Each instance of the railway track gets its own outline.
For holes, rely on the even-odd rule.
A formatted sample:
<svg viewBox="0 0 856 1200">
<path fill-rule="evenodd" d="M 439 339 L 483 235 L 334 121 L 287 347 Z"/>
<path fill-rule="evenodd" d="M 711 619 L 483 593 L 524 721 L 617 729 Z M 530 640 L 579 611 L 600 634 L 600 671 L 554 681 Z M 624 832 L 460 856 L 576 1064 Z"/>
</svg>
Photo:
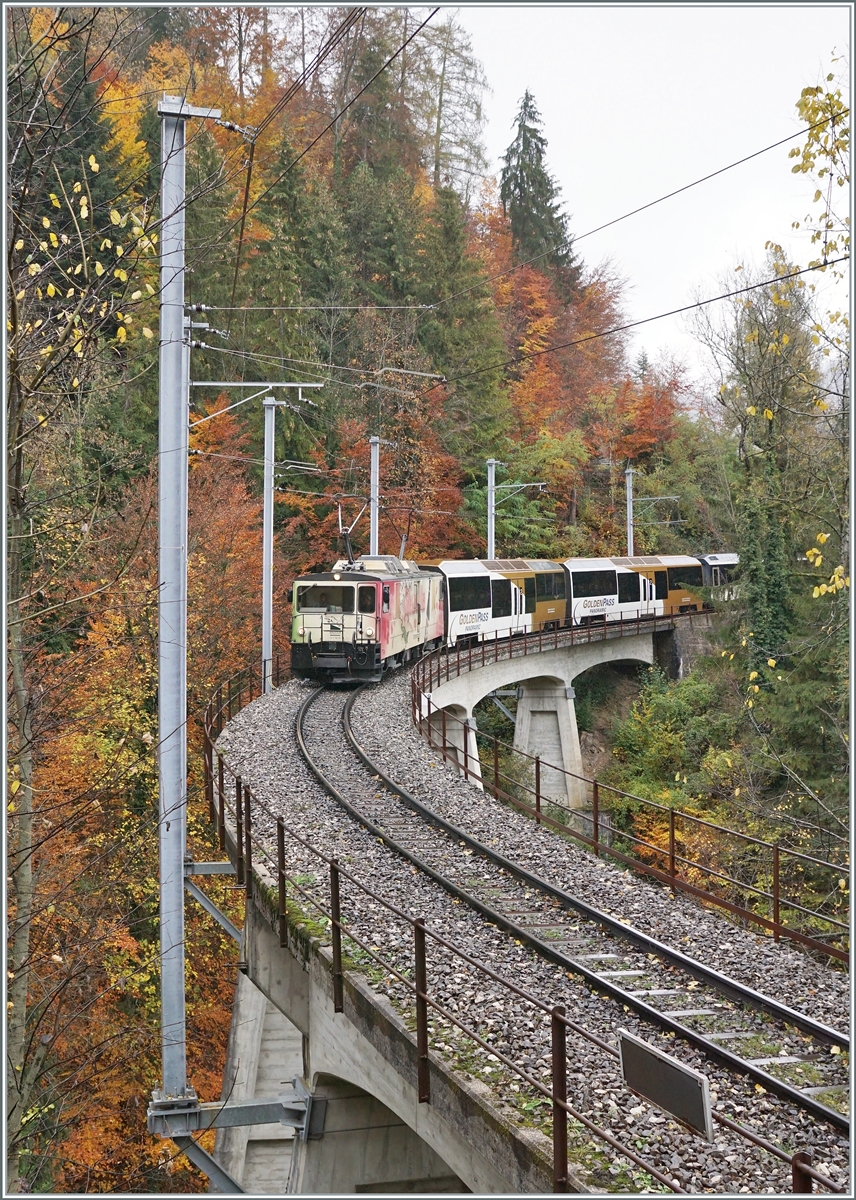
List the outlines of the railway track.
<svg viewBox="0 0 856 1200">
<path fill-rule="evenodd" d="M 844 1133 L 849 1133 L 848 1104 L 847 1035 L 735 980 L 603 912 L 508 859 L 424 805 L 387 777 L 358 744 L 349 717 L 359 693 L 318 689 L 307 697 L 297 715 L 297 741 L 308 767 L 325 790 L 363 826 L 455 897 L 546 959 L 580 979 L 597 995 L 610 997 L 620 1009 L 631 1010 L 656 1027 L 689 1044 L 722 1069 L 754 1080 L 758 1087 Z"/>
</svg>

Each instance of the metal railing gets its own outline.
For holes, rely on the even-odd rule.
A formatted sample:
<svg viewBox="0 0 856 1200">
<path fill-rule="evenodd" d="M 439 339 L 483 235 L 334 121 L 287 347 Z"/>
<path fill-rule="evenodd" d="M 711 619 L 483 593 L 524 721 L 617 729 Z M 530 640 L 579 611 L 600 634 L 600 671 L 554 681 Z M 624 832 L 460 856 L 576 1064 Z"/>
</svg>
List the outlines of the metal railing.
<svg viewBox="0 0 856 1200">
<path fill-rule="evenodd" d="M 454 760 L 467 779 L 485 780 L 481 756 L 470 753 L 468 732 L 486 749 L 485 761 L 489 768 L 488 786 L 493 795 L 593 849 L 596 856 L 604 855 L 766 929 L 778 941 L 782 936 L 847 963 L 849 950 L 832 942 L 849 939 L 849 924 L 830 913 L 808 907 L 783 892 L 783 877 L 796 875 L 806 865 L 827 874 L 829 894 L 840 895 L 839 879 L 846 877 L 849 891 L 849 867 L 794 850 L 715 823 L 679 809 L 640 797 L 545 761 L 478 730 L 460 718 L 433 704 L 432 691 L 447 681 L 491 663 L 595 640 L 593 629 L 603 638 L 626 636 L 663 627 L 663 619 L 612 623 L 588 628 L 548 631 L 488 641 L 449 651 L 435 650 L 418 661 L 411 676 L 411 722 L 445 760 Z M 690 828 L 714 833 L 720 858 L 737 848 L 745 861 L 748 851 L 766 856 L 770 890 L 693 859 L 680 851 L 687 845 Z M 614 801 L 626 800 L 669 823 L 663 846 L 647 840 L 628 829 L 617 829 L 608 821 L 609 809 L 603 802 L 607 797 Z M 591 814 L 544 793 L 541 780 L 544 770 L 590 788 Z M 629 850 L 647 852 L 652 861 L 612 846 L 609 833 L 630 844 Z M 506 761 L 519 763 L 522 768 L 513 775 L 500 771 L 500 749 Z M 767 909 L 767 915 L 734 898 L 745 899 L 747 895 Z M 797 914 L 804 928 L 789 925 L 782 910 Z M 674 620 L 692 620 L 692 612 L 667 619 L 669 628 Z M 456 742 L 449 739 L 449 723 L 460 733 Z"/>
<path fill-rule="evenodd" d="M 227 850 L 230 823 L 238 882 L 244 886 L 247 900 L 266 886 L 253 869 L 263 859 L 275 882 L 277 931 L 281 947 L 288 946 L 289 925 L 307 921 L 309 909 L 328 922 L 334 1011 L 345 1011 L 345 940 L 411 993 L 415 1012 L 416 1086 L 419 1103 L 431 1103 L 430 1045 L 432 1033 L 429 1011 L 449 1024 L 494 1058 L 525 1086 L 552 1106 L 553 1191 L 568 1192 L 569 1118 L 673 1192 L 684 1193 L 685 1189 L 673 1178 L 577 1110 L 567 1099 L 567 1035 L 569 1030 L 593 1044 L 613 1059 L 620 1057 L 617 1049 L 569 1018 L 562 1006 L 547 1003 L 479 961 L 418 918 L 411 917 L 367 886 L 269 809 L 230 765 L 215 744 L 227 720 L 261 691 L 258 666 L 251 666 L 220 687 L 206 709 L 203 732 L 206 795 L 209 815 L 216 824 L 220 848 Z M 507 991 L 508 995 L 540 1012 L 550 1024 L 550 1083 L 546 1083 L 529 1073 L 432 995 L 428 983 L 429 942 L 448 951 L 457 961 Z M 370 946 L 342 917 L 344 883 L 383 908 L 412 931 L 412 966 L 405 970 L 382 956 L 376 941 L 383 939 L 379 927 Z M 811 1151 L 801 1150 L 791 1154 L 716 1110 L 712 1118 L 721 1125 L 790 1166 L 793 1193 L 810 1193 L 815 1181 L 831 1193 L 842 1193 L 845 1188 L 813 1168 Z M 328 885 L 322 898 L 309 891 L 303 872 L 288 868 L 287 845 L 291 841 L 326 869 Z M 262 812 L 276 827 L 276 851 L 253 838 L 255 812 Z M 400 950 L 400 943 L 395 942 L 392 951 Z"/>
</svg>

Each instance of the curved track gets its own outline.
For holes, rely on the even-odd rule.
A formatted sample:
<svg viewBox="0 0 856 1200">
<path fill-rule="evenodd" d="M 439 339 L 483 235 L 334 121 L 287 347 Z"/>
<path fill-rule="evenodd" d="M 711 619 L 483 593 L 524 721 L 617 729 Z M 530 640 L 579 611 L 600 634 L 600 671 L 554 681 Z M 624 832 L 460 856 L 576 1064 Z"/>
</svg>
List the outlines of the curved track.
<svg viewBox="0 0 856 1200">
<path fill-rule="evenodd" d="M 749 1076 L 769 1092 L 848 1133 L 849 1118 L 820 1101 L 815 1093 L 843 1095 L 848 1079 L 840 1059 L 830 1050 L 850 1048 L 848 1036 L 728 977 L 604 913 L 505 858 L 432 811 L 384 775 L 359 746 L 350 725 L 350 713 L 358 694 L 318 690 L 305 700 L 297 717 L 297 738 L 303 758 L 324 789 L 362 825 L 458 899 L 550 961 L 580 977 L 592 990 L 610 997 L 660 1028 L 694 1045 L 710 1059 L 739 1074 Z M 806 1091 L 798 1085 L 799 1072 L 807 1067 L 823 1086 Z M 794 1077 L 792 1082 L 764 1069 L 774 1063 Z M 476 855 L 488 869 L 476 880 L 473 868 Z M 742 1057 L 736 1048 L 742 1041 L 751 1051 Z"/>
</svg>

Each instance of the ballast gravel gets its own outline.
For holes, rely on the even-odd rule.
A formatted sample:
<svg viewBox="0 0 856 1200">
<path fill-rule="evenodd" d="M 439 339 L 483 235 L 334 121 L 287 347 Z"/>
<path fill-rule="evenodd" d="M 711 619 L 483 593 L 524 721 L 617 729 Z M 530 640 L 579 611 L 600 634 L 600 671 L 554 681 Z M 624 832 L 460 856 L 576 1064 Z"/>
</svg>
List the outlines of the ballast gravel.
<svg viewBox="0 0 856 1200">
<path fill-rule="evenodd" d="M 427 806 L 499 852 L 612 916 L 628 919 L 641 930 L 757 990 L 843 1032 L 850 1028 L 850 978 L 846 971 L 832 969 L 787 944 L 745 930 L 681 892 L 674 899 L 669 889 L 578 849 L 507 804 L 503 804 L 465 778 L 421 737 L 411 722 L 410 672 L 400 671 L 380 687 L 364 691 L 353 706 L 351 722 L 355 736 L 367 755 L 394 781 Z"/>
<path fill-rule="evenodd" d="M 481 919 L 359 826 L 329 797 L 305 766 L 294 739 L 294 718 L 308 691 L 294 680 L 246 708 L 225 730 L 218 745 L 254 792 L 254 835 L 274 850 L 277 815 L 376 894 L 376 900 L 343 879 L 343 920 L 366 945 L 381 952 L 386 965 L 380 968 L 352 944 L 350 954 L 404 1015 L 412 1012 L 411 990 L 396 974 L 412 979 L 412 930 L 382 903 L 393 904 L 411 917 L 427 915 L 429 928 L 547 1005 L 563 1003 L 571 1020 L 610 1043 L 615 1043 L 615 1004 L 605 1004 L 577 981 Z M 409 727 L 409 681 L 404 674 L 360 697 L 352 721 L 365 751 L 395 780 L 450 819 L 568 889 L 695 954 L 705 913 L 693 904 L 656 897 L 663 913 L 652 917 L 650 892 L 658 892 L 593 859 L 500 805 L 442 765 Z M 764 1193 L 790 1191 L 788 1166 L 717 1125 L 715 1144 L 702 1142 L 624 1089 L 615 1060 L 589 1040 L 571 1031 L 568 1035 L 569 1102 L 692 1192 Z M 429 993 L 532 1077 L 550 1083 L 550 1017 L 537 1006 L 520 999 L 429 937 Z M 681 1046 L 682 1060 L 705 1071 L 722 1110 L 778 1144 L 812 1147 L 815 1165 L 838 1181 L 847 1178 L 847 1141 L 792 1107 L 758 1094 L 749 1082 L 704 1063 L 691 1047 Z M 496 1087 L 496 1107 L 537 1127 L 550 1113 L 537 1094 L 447 1021 L 433 1019 L 431 1048 L 458 1069 Z M 572 1124 L 571 1159 L 588 1171 L 591 1187 L 624 1192 L 651 1191 L 651 1180 L 610 1147 Z M 290 837 L 286 849 L 289 874 L 306 893 L 326 902 L 326 866 Z M 737 974 L 732 961 L 742 959 L 739 937 L 750 937 L 752 954 L 758 957 L 759 941 L 714 917 L 710 936 L 732 943 L 737 952 L 722 963 L 722 969 Z M 620 1015 L 622 1026 L 669 1050 L 675 1044 L 628 1013 Z M 558 870 L 553 859 L 559 842 L 567 865 Z M 756 971 L 747 979 L 762 989 L 763 974 Z M 304 896 L 300 905 L 311 919 L 311 906 Z M 812 1013 L 832 1023 L 829 1011 Z"/>
</svg>

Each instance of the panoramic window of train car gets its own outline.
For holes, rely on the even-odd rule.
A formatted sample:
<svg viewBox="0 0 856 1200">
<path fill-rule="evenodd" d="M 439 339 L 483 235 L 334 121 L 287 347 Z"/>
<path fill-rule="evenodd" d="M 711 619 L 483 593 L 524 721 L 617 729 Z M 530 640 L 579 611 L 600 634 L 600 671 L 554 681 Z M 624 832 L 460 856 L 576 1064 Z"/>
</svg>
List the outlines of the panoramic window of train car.
<svg viewBox="0 0 856 1200">
<path fill-rule="evenodd" d="M 557 599 L 565 599 L 566 595 L 565 588 L 565 577 L 563 572 L 552 574 L 553 588 L 553 596 Z"/>
<path fill-rule="evenodd" d="M 376 602 L 376 591 L 374 586 L 368 586 L 364 585 L 359 587 L 358 592 L 358 611 L 363 614 L 374 614 Z"/>
<path fill-rule="evenodd" d="M 503 579 L 491 581 L 492 591 L 492 614 L 494 618 L 510 616 L 512 611 L 511 604 L 511 581 Z"/>
<path fill-rule="evenodd" d="M 525 607 L 525 612 L 531 614 L 535 612 L 536 608 L 536 585 L 534 576 L 526 576 L 523 581 L 524 585 Z"/>
<path fill-rule="evenodd" d="M 698 566 L 681 566 L 668 568 L 668 583 L 670 591 L 685 588 L 701 588 L 703 584 L 702 567 Z"/>
<path fill-rule="evenodd" d="M 622 573 L 617 575 L 618 589 L 618 597 L 619 603 L 638 603 L 640 599 L 640 577 L 633 573 L 624 574 Z"/>
<path fill-rule="evenodd" d="M 596 570 L 592 571 L 572 571 L 572 587 L 574 598 L 589 598 L 616 594 L 616 572 L 612 570 Z"/>
<path fill-rule="evenodd" d="M 382 611 L 387 614 L 390 610 L 390 589 L 389 585 L 384 585 L 382 591 Z"/>
<path fill-rule="evenodd" d="M 655 571 L 655 598 L 658 600 L 668 600 L 668 576 L 665 570 Z"/>
<path fill-rule="evenodd" d="M 354 613 L 354 586 L 332 586 L 322 583 L 298 587 L 298 611 L 305 612 L 311 611 L 333 613 Z"/>
<path fill-rule="evenodd" d="M 491 582 L 488 576 L 475 576 L 473 577 L 454 577 L 448 579 L 449 587 L 450 611 L 491 608 Z"/>
</svg>

